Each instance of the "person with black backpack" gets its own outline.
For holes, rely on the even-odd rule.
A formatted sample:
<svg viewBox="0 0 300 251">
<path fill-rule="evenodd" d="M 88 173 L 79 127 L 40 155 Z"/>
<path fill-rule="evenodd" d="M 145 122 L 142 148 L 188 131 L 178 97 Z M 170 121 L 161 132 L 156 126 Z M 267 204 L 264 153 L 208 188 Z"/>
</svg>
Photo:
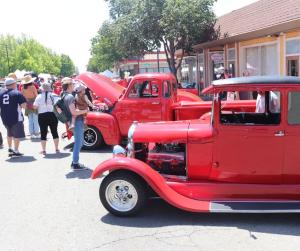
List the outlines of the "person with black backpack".
<svg viewBox="0 0 300 251">
<path fill-rule="evenodd" d="M 62 85 L 63 91 L 61 101 L 62 99 L 65 105 L 60 107 L 67 110 L 60 110 L 61 114 L 65 114 L 68 119 L 67 123 L 71 123 L 72 119 L 72 116 L 76 116 L 73 133 L 74 137 L 74 144 L 72 158 L 71 168 L 74 170 L 83 170 L 87 168 L 79 162 L 79 154 L 81 149 L 83 145 L 84 135 L 84 117 L 83 115 L 87 113 L 88 109 L 84 110 L 80 110 L 76 109 L 75 102 L 75 98 L 72 94 L 74 90 L 73 80 L 68 77 L 62 78 Z M 56 113 L 59 113 L 58 109 L 56 109 Z M 57 107 L 57 105 L 54 106 Z"/>
<path fill-rule="evenodd" d="M 37 96 L 33 104 L 33 106 L 38 112 L 38 121 L 40 129 L 41 135 L 41 143 L 42 149 L 41 154 L 45 156 L 46 154 L 46 142 L 47 138 L 48 128 L 49 126 L 53 139 L 56 153 L 60 153 L 58 146 L 59 142 L 58 129 L 57 131 L 58 125 L 58 120 L 55 115 L 53 111 L 53 107 L 55 103 L 59 98 L 58 96 L 52 94 L 51 84 L 46 82 L 42 84 L 42 93 Z"/>
</svg>

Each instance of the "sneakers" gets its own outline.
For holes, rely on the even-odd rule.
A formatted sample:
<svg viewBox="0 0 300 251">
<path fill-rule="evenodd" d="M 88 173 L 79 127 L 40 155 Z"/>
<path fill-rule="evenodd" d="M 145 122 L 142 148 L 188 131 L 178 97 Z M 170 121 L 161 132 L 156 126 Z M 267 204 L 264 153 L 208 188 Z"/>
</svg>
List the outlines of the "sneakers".
<svg viewBox="0 0 300 251">
<path fill-rule="evenodd" d="M 8 157 L 20 157 L 24 155 L 25 154 L 23 154 L 19 152 L 17 152 L 11 149 L 8 149 Z"/>
<path fill-rule="evenodd" d="M 78 163 L 77 164 L 73 163 L 72 162 L 71 167 L 74 171 L 81 170 L 85 170 L 88 168 L 83 165 Z"/>
</svg>

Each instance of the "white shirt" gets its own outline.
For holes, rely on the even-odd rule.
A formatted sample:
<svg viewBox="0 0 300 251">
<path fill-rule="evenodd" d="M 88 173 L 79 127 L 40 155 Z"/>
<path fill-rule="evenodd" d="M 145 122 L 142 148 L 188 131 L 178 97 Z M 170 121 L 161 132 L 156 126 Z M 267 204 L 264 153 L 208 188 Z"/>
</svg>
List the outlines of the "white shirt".
<svg viewBox="0 0 300 251">
<path fill-rule="evenodd" d="M 280 112 L 280 106 L 279 101 L 277 95 L 273 92 L 271 90 L 270 94 L 269 107 L 271 113 L 276 113 Z M 265 95 L 262 95 L 258 94 L 256 102 L 256 113 L 264 113 L 265 111 Z"/>
<path fill-rule="evenodd" d="M 18 113 L 18 122 L 23 122 L 24 121 L 24 117 L 22 112 L 22 108 L 18 105 L 18 109 L 17 107 Z"/>
<path fill-rule="evenodd" d="M 48 91 L 47 102 L 45 102 L 45 98 L 46 98 L 45 92 L 42 92 L 44 93 L 38 95 L 35 100 L 33 105 L 37 107 L 38 108 L 38 112 L 39 114 L 49 112 L 53 112 L 53 106 L 55 102 L 59 99 L 59 96 L 56 95 Z"/>
</svg>

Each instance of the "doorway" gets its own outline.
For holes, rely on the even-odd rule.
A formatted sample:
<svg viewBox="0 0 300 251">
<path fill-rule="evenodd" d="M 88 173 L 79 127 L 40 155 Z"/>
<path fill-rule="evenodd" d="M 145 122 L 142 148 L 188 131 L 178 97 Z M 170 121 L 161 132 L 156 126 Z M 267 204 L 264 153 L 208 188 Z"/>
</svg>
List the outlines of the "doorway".
<svg viewBox="0 0 300 251">
<path fill-rule="evenodd" d="M 299 76 L 299 56 L 295 56 L 297 57 L 287 57 L 286 61 L 287 63 L 287 68 L 286 66 L 287 72 L 287 76 Z"/>
</svg>

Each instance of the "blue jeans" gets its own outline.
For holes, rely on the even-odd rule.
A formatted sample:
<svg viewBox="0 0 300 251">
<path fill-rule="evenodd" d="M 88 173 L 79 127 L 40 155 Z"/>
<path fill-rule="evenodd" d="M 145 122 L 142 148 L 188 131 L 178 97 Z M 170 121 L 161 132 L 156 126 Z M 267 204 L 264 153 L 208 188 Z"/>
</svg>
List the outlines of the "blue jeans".
<svg viewBox="0 0 300 251">
<path fill-rule="evenodd" d="M 77 117 L 79 118 L 76 118 L 73 132 L 74 136 L 74 140 L 73 155 L 73 162 L 74 164 L 78 164 L 79 162 L 79 154 L 81 149 L 83 145 L 84 137 L 84 121 L 82 117 Z"/>
<path fill-rule="evenodd" d="M 29 127 L 29 131 L 30 135 L 37 134 L 38 134 L 40 130 L 39 128 L 38 119 L 38 115 L 35 113 L 32 113 L 28 114 Z"/>
</svg>

